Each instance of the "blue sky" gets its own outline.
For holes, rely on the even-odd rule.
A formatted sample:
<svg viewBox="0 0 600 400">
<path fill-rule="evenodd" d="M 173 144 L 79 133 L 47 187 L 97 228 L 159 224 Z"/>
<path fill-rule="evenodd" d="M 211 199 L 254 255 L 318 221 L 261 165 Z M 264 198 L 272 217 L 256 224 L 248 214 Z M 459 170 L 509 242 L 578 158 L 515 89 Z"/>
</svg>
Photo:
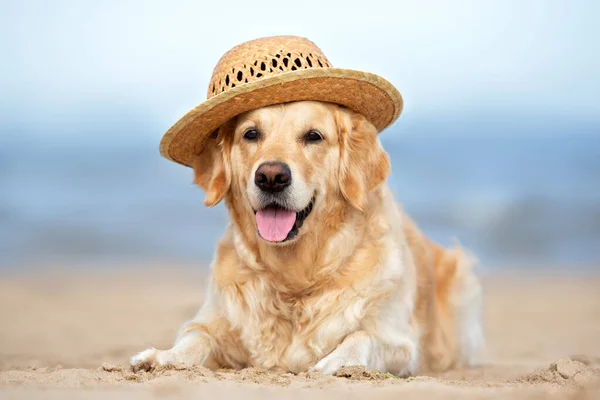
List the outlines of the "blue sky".
<svg viewBox="0 0 600 400">
<path fill-rule="evenodd" d="M 405 99 L 405 110 L 399 124 L 434 115 L 494 115 L 500 119 L 518 116 L 535 119 L 564 117 L 572 121 L 593 121 L 598 126 L 600 109 L 600 2 L 594 1 L 348 1 L 304 0 L 300 2 L 212 1 L 37 1 L 15 0 L 0 4 L 0 50 L 3 60 L 0 66 L 0 111 L 2 136 L 15 129 L 43 137 L 80 135 L 83 130 L 120 136 L 128 127 L 156 140 L 181 115 L 204 99 L 212 68 L 222 54 L 237 43 L 266 35 L 293 34 L 308 37 L 321 47 L 335 66 L 372 71 L 384 76 L 399 88 Z"/>
</svg>

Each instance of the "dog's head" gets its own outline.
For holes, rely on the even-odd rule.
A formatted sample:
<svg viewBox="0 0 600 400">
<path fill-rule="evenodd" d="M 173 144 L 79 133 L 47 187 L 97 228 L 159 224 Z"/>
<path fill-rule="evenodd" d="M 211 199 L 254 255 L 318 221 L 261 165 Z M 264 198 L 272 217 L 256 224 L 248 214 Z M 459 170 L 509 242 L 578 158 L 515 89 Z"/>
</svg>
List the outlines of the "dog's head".
<svg viewBox="0 0 600 400">
<path fill-rule="evenodd" d="M 337 208 L 349 205 L 361 212 L 365 206 L 369 192 L 385 181 L 390 169 L 388 157 L 381 147 L 375 127 L 361 115 L 336 105 L 321 102 L 303 101 L 261 108 L 241 115 L 225 124 L 194 162 L 195 182 L 206 191 L 205 205 L 213 206 L 227 196 L 227 206 L 235 208 L 233 215 L 238 217 L 236 222 L 253 221 L 252 228 L 262 240 L 272 243 L 289 244 L 300 239 L 304 230 L 318 229 L 318 224 Z"/>
</svg>

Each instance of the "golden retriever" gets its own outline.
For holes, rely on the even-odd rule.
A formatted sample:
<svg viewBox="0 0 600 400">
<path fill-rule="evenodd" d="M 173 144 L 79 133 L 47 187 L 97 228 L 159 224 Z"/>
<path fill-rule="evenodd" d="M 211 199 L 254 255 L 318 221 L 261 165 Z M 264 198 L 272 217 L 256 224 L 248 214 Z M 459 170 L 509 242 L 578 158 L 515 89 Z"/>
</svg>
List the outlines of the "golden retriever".
<svg viewBox="0 0 600 400">
<path fill-rule="evenodd" d="M 194 163 L 195 182 L 206 192 L 205 204 L 212 207 L 224 199 L 232 220 L 216 251 L 205 301 L 197 315 L 183 326 L 173 347 L 168 350 L 146 349 L 130 359 L 133 370 L 172 365 L 236 368 L 253 367 L 292 372 L 315 371 L 331 375 L 344 366 L 359 366 L 405 376 L 428 370 L 443 370 L 453 366 L 472 364 L 483 339 L 481 324 L 481 289 L 472 269 L 475 260 L 464 249 L 444 249 L 426 238 L 395 201 L 386 183 L 391 164 L 379 141 L 375 127 L 362 116 L 338 105 L 309 101 L 304 101 L 266 107 L 246 113 L 223 125 Z"/>
</svg>

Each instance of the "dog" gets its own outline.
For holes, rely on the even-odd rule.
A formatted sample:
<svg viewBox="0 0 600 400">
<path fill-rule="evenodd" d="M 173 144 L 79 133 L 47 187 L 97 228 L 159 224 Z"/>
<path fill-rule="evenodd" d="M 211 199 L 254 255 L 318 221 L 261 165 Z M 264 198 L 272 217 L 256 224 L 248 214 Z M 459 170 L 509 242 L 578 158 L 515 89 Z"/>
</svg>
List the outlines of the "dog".
<svg viewBox="0 0 600 400">
<path fill-rule="evenodd" d="M 481 321 L 481 286 L 473 270 L 478 260 L 463 248 L 444 249 L 427 238 L 394 199 L 385 181 L 390 172 L 390 161 L 379 140 L 377 130 L 365 117 L 339 105 L 315 101 L 299 101 L 265 107 L 239 115 L 222 126 L 194 161 L 194 182 L 206 192 L 205 203 L 210 208 L 224 199 L 231 221 L 216 250 L 204 305 L 193 319 L 182 326 L 174 346 L 168 350 L 148 349 L 130 358 L 133 371 L 173 365 L 239 369 L 253 367 L 296 373 L 311 371 L 332 375 L 343 367 L 358 366 L 402 376 L 475 364 L 484 339 Z"/>
</svg>

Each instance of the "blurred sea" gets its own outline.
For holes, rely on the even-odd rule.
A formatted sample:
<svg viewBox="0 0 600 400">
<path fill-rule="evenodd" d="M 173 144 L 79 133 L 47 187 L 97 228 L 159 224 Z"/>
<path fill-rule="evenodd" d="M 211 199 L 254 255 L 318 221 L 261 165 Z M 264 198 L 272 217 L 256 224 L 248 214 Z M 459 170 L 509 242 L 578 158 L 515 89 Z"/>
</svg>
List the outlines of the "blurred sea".
<svg viewBox="0 0 600 400">
<path fill-rule="evenodd" d="M 600 260 L 600 130 L 588 126 L 582 134 L 565 135 L 455 135 L 451 137 L 413 132 L 409 135 L 390 130 L 382 134 L 382 140 L 392 159 L 393 173 L 389 182 L 398 199 L 426 233 L 443 244 L 451 244 L 455 238 L 476 252 L 484 265 L 497 266 L 512 264 L 539 266 L 548 265 L 589 266 Z M 203 193 L 191 184 L 191 171 L 161 158 L 155 141 L 131 141 L 110 145 L 108 141 L 39 140 L 13 132 L 0 146 L 0 267 L 9 268 L 64 261 L 184 261 L 203 265 L 210 260 L 216 243 L 226 226 L 226 211 L 222 205 L 210 210 L 202 205 Z"/>
</svg>

